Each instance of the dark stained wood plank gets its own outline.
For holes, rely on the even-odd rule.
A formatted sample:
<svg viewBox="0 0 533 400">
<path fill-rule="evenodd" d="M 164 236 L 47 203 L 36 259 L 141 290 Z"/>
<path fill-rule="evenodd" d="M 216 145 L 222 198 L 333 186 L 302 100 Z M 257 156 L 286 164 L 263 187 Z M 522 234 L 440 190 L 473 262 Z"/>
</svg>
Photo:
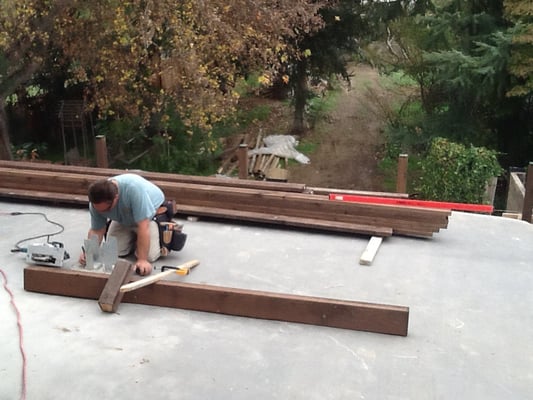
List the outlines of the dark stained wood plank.
<svg viewBox="0 0 533 400">
<path fill-rule="evenodd" d="M 281 214 L 274 214 L 250 212 L 210 207 L 192 206 L 181 204 L 177 213 L 188 215 L 203 216 L 226 219 L 257 222 L 314 229 L 330 231 L 350 233 L 384 237 L 392 235 L 392 229 L 387 227 L 380 227 L 376 226 L 316 219 L 309 218 L 291 217 Z"/>
<path fill-rule="evenodd" d="M 358 190 L 340 189 L 334 188 L 312 187 L 306 187 L 306 193 L 316 194 L 320 194 L 328 196 L 332 194 L 350 194 L 366 196 L 377 196 L 393 198 L 409 198 L 409 194 L 404 193 L 386 192 L 366 191 Z"/>
<path fill-rule="evenodd" d="M 109 276 L 99 298 L 98 303 L 102 311 L 107 312 L 116 312 L 123 297 L 124 293 L 120 291 L 122 285 L 128 282 L 132 278 L 132 264 L 124 260 L 118 260 L 112 272 Z"/>
<path fill-rule="evenodd" d="M 408 334 L 409 307 L 399 306 L 285 294 L 169 281 L 161 281 L 124 295 L 123 302 L 169 307 L 239 316 L 300 323 L 403 336 Z M 106 275 L 97 273 L 33 266 L 24 268 L 24 290 L 35 292 L 91 299 L 97 299 L 106 284 Z"/>
<path fill-rule="evenodd" d="M 522 210 L 522 220 L 531 223 L 532 221 L 533 196 L 533 162 L 530 162 L 528 166 L 526 177 L 525 188 L 525 192 Z"/>
<path fill-rule="evenodd" d="M 77 195 L 73 194 L 57 193 L 33 190 L 5 188 L 0 187 L 0 198 L 9 198 L 22 199 L 36 201 L 45 201 L 51 203 L 53 203 L 83 205 L 88 205 L 88 200 L 87 195 Z"/>
<path fill-rule="evenodd" d="M 39 163 L 20 161 L 12 161 L 0 160 L 0 168 L 16 168 L 30 170 L 46 171 L 63 174 L 64 173 L 89 174 L 102 178 L 130 172 L 138 174 L 152 180 L 164 180 L 170 182 L 179 182 L 186 183 L 249 188 L 255 188 L 267 190 L 276 190 L 288 192 L 305 192 L 305 184 L 298 183 L 276 182 L 249 180 L 242 180 L 230 178 L 207 176 L 197 176 L 136 170 L 127 170 L 107 168 L 102 168 L 65 165 L 45 163 Z"/>
<path fill-rule="evenodd" d="M 225 208 L 231 210 L 279 214 L 291 217 L 298 217 L 387 227 L 407 233 L 413 228 L 417 236 L 420 231 L 426 231 L 428 236 L 442 229 L 447 227 L 450 211 L 385 205 L 374 205 L 336 202 L 323 198 L 308 199 L 299 194 L 291 193 L 286 194 L 264 191 L 260 193 L 252 193 L 240 191 L 215 190 L 205 187 L 181 185 L 180 187 L 170 185 L 163 188 L 166 193 L 171 193 L 170 197 L 176 198 L 181 205 L 191 205 L 207 207 Z M 166 185 L 162 182 L 157 182 L 161 187 Z"/>
<path fill-rule="evenodd" d="M 159 180 L 153 180 L 165 193 L 167 197 L 176 199 L 179 205 L 225 210 L 226 214 L 234 216 L 239 212 L 262 214 L 264 219 L 283 217 L 282 223 L 297 225 L 304 219 L 317 221 L 316 227 L 327 227 L 325 221 L 330 221 L 333 230 L 342 230 L 344 224 L 360 225 L 364 227 L 389 228 L 395 234 L 420 237 L 430 237 L 436 232 L 447 227 L 450 211 L 417 207 L 409 207 L 384 204 L 369 204 L 350 202 L 329 201 L 328 196 L 240 187 L 230 187 Z M 35 169 L 26 170 L 0 166 L 0 192 L 19 191 L 18 196 L 24 191 L 49 192 L 56 192 L 60 198 L 66 195 L 85 196 L 89 184 L 100 177 L 95 175 L 79 173 L 60 173 Z M 365 232 L 374 235 L 382 235 L 380 232 Z M 167 175 L 159 173 L 160 178 Z"/>
</svg>

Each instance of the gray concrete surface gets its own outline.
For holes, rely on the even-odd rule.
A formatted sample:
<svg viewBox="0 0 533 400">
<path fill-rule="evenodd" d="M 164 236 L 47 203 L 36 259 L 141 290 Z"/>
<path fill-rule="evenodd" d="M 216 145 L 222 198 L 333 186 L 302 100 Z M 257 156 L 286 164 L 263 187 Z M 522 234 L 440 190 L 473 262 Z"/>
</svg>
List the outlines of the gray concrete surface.
<svg viewBox="0 0 533 400">
<path fill-rule="evenodd" d="M 51 238 L 62 242 L 75 260 L 88 226 L 88 212 L 83 209 L 56 207 L 0 201 L 0 268 L 4 271 L 20 312 L 27 366 L 26 386 L 28 399 L 341 399 L 533 399 L 533 226 L 522 221 L 454 212 L 448 227 L 429 240 L 399 237 L 385 239 L 371 267 L 357 264 L 369 237 L 349 236 L 204 221 L 183 221 L 189 238 L 184 250 L 155 265 L 176 264 L 196 257 L 202 264 L 182 280 L 197 283 L 410 306 L 409 336 L 404 337 L 140 305 L 121 304 L 118 315 L 102 313 L 95 301 L 24 292 L 23 285 L 24 256 L 9 251 L 18 240 L 58 229 L 37 215 L 10 216 L 10 212 L 44 212 L 49 219 L 64 224 L 65 232 Z M 0 289 L 0 400 L 19 399 L 22 386 L 22 363 L 16 317 L 6 290 Z"/>
</svg>

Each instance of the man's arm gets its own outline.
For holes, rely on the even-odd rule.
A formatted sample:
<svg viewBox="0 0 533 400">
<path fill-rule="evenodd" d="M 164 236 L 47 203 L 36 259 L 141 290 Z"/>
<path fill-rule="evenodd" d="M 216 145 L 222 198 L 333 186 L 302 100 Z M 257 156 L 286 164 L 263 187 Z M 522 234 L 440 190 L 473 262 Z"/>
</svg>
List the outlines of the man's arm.
<svg viewBox="0 0 533 400">
<path fill-rule="evenodd" d="M 150 274 L 152 270 L 152 265 L 148 262 L 148 257 L 150 245 L 150 219 L 145 219 L 138 222 L 137 227 L 137 245 L 136 249 L 137 253 L 137 260 L 136 267 L 141 275 L 145 275 Z"/>
</svg>

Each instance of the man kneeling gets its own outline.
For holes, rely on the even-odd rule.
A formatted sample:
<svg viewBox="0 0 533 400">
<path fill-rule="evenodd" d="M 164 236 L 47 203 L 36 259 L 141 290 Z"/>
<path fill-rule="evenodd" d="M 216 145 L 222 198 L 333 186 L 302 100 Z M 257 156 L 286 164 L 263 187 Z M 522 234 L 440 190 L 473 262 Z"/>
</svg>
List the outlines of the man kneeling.
<svg viewBox="0 0 533 400">
<path fill-rule="evenodd" d="M 127 173 L 107 179 L 99 180 L 90 185 L 88 192 L 91 223 L 88 238 L 97 235 L 99 245 L 106 234 L 116 238 L 119 257 L 124 257 L 135 251 L 136 259 L 135 268 L 139 274 L 144 275 L 150 274 L 152 270 L 152 263 L 161 256 L 161 250 L 158 225 L 153 219 L 159 207 L 164 203 L 165 197 L 163 192 L 159 187 L 140 176 L 135 174 Z M 85 265 L 86 261 L 84 252 L 79 257 L 80 264 Z M 107 228 L 108 221 L 110 221 L 109 227 Z"/>
</svg>

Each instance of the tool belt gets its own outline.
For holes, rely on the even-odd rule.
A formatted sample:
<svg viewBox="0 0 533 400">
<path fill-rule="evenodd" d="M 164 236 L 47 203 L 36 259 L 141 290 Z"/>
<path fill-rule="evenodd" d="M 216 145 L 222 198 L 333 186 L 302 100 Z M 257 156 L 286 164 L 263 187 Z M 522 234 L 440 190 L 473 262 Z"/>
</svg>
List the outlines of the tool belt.
<svg viewBox="0 0 533 400">
<path fill-rule="evenodd" d="M 179 251 L 184 247 L 187 238 L 186 234 L 182 232 L 182 225 L 172 220 L 177 211 L 175 200 L 168 200 L 163 203 L 156 212 L 156 214 L 153 219 L 158 225 L 159 229 L 160 245 L 170 250 Z"/>
</svg>

